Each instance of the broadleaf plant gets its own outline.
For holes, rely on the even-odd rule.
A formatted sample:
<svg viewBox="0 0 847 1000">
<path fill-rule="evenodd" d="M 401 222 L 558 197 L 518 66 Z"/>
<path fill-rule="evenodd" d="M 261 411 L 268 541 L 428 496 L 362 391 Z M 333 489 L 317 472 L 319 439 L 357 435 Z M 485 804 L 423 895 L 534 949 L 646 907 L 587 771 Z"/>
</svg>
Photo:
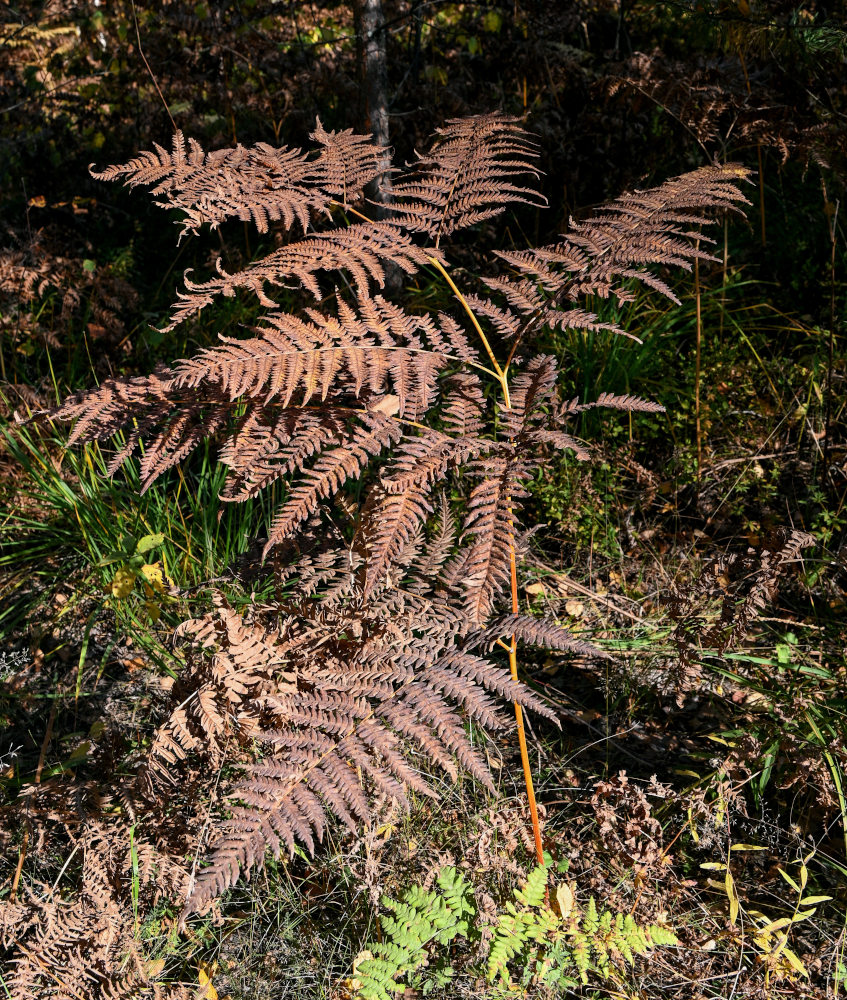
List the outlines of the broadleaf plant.
<svg viewBox="0 0 847 1000">
<path fill-rule="evenodd" d="M 459 766 L 492 788 L 489 766 L 464 727 L 468 717 L 490 731 L 509 725 L 497 702 L 513 702 L 539 862 L 542 852 L 522 716 L 524 708 L 556 717 L 518 678 L 518 642 L 604 656 L 553 621 L 524 616 L 518 606 L 518 566 L 527 535 L 520 514 L 529 481 L 552 450 L 587 451 L 568 429 L 569 420 L 590 407 L 660 412 L 660 404 L 625 395 L 562 402 L 557 395 L 557 359 L 531 352 L 532 335 L 546 326 L 634 336 L 586 308 L 590 295 L 629 300 L 638 281 L 673 299 L 666 270 L 709 258 L 701 228 L 708 214 L 739 208 L 747 170 L 735 164 L 708 166 L 614 201 L 547 247 L 491 254 L 491 274 L 453 278 L 447 246 L 452 236 L 517 204 L 541 205 L 535 143 L 516 117 L 496 113 L 449 121 L 413 165 L 393 176 L 393 200 L 374 222 L 363 191 L 383 168 L 383 151 L 367 137 L 315 128 L 315 153 L 260 145 L 207 153 L 178 133 L 170 153 L 161 148 L 94 176 L 152 187 L 161 204 L 181 210 L 183 231 L 236 218 L 289 234 L 280 247 L 238 272 L 186 284 L 165 331 L 189 320 L 222 295 L 253 294 L 268 311 L 249 337 L 222 337 L 219 345 L 143 376 L 112 379 L 65 402 L 49 416 L 74 423 L 70 443 L 125 437 L 110 463 L 113 471 L 139 451 L 144 489 L 210 437 L 229 471 L 221 498 L 242 503 L 278 482 L 285 485 L 263 552 L 272 556 L 286 597 L 239 615 L 218 595 L 214 610 L 177 630 L 189 645 L 186 667 L 174 687 L 169 715 L 156 734 L 137 795 L 156 796 L 182 776 L 199 788 L 227 762 L 238 766 L 226 808 L 214 821 L 209 858 L 192 879 L 183 916 L 202 908 L 262 862 L 267 850 L 314 849 L 332 813 L 353 830 L 370 819 L 380 796 L 407 805 L 409 791 L 436 796 L 432 772 L 456 778 Z M 456 307 L 424 314 L 384 295 L 388 267 L 411 276 L 425 270 L 449 286 Z M 303 292 L 301 309 L 282 309 L 274 296 L 279 288 Z M 508 668 L 485 657 L 496 648 L 508 653 Z"/>
</svg>

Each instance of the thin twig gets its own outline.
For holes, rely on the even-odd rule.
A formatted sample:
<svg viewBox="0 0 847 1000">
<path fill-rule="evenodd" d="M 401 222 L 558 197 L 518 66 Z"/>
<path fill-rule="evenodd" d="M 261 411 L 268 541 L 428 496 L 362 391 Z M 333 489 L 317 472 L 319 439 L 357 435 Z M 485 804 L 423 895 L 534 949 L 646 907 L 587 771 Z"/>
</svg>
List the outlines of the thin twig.
<svg viewBox="0 0 847 1000">
<path fill-rule="evenodd" d="M 177 126 L 166 101 L 144 53 L 140 35 L 140 31 L 136 11 L 135 0 L 131 0 L 132 12 L 140 56 L 150 76 L 156 90 L 164 106 L 173 127 L 175 134 L 178 130 Z"/>
</svg>

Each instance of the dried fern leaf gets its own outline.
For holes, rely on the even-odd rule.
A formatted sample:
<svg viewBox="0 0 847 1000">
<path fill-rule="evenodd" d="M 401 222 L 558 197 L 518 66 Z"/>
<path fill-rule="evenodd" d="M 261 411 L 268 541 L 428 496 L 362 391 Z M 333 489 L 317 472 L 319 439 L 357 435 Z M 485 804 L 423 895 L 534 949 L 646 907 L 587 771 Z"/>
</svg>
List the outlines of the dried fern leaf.
<svg viewBox="0 0 847 1000">
<path fill-rule="evenodd" d="M 324 401 L 330 393 L 376 396 L 386 393 L 389 379 L 398 403 L 398 415 L 415 419 L 430 409 L 436 394 L 438 372 L 451 360 L 457 360 L 429 320 L 407 315 L 379 297 L 359 299 L 357 311 L 341 300 L 336 317 L 308 309 L 309 322 L 281 312 L 266 317 L 255 338 L 244 340 L 221 338 L 224 346 L 206 349 L 188 361 L 180 362 L 174 367 L 171 384 L 175 389 L 212 385 L 231 400 L 264 397 L 264 403 L 276 402 L 287 408 L 297 391 L 300 405 L 306 406 L 315 396 Z"/>
<path fill-rule="evenodd" d="M 314 164 L 322 191 L 340 200 L 345 207 L 360 202 L 364 197 L 364 190 L 370 182 L 385 172 L 383 161 L 385 150 L 371 141 L 371 135 L 356 134 L 351 129 L 327 132 L 317 118 L 315 131 L 309 135 L 322 147 Z"/>
<path fill-rule="evenodd" d="M 349 422 L 358 412 L 349 408 L 326 406 L 319 410 L 290 408 L 276 415 L 260 404 L 249 409 L 240 426 L 220 450 L 219 459 L 231 469 L 220 496 L 225 501 L 242 502 L 254 496 L 277 480 L 302 470 L 308 460 L 342 438 Z"/>
<path fill-rule="evenodd" d="M 402 432 L 395 421 L 378 413 L 367 413 L 360 416 L 357 425 L 341 445 L 321 453 L 315 465 L 305 473 L 304 478 L 292 488 L 286 501 L 274 517 L 263 553 L 265 557 L 270 549 L 284 539 L 316 509 L 320 500 L 333 496 L 346 481 L 357 479 L 362 473 L 372 457 L 379 454 L 386 446 L 400 438 Z"/>
<path fill-rule="evenodd" d="M 632 301 L 634 294 L 627 283 L 635 280 L 678 302 L 669 285 L 651 269 L 669 265 L 690 269 L 693 261 L 714 259 L 699 244 L 710 241 L 696 227 L 711 223 L 706 213 L 736 210 L 747 202 L 737 184 L 748 179 L 750 171 L 737 164 L 707 166 L 672 179 L 652 189 L 624 195 L 584 222 L 572 224 L 571 231 L 560 243 L 525 251 L 498 251 L 497 255 L 522 275 L 516 279 L 493 279 L 488 285 L 506 295 L 512 308 L 538 324 L 592 329 L 597 327 L 596 315 L 584 313 L 562 319 L 562 304 L 586 295 L 613 296 L 620 302 Z"/>
<path fill-rule="evenodd" d="M 426 480 L 412 483 L 401 491 L 389 493 L 372 489 L 363 517 L 363 533 L 367 550 L 367 565 L 363 594 L 367 600 L 395 566 L 402 565 L 401 554 L 421 524 L 432 510 L 428 498 L 430 490 Z"/>
<path fill-rule="evenodd" d="M 216 264 L 219 277 L 203 282 L 194 282 L 185 275 L 186 293 L 178 292 L 179 302 L 173 306 L 170 322 L 161 330 L 167 333 L 212 303 L 218 295 L 233 297 L 240 288 L 251 291 L 266 308 L 276 308 L 278 304 L 265 293 L 264 286 L 287 287 L 294 280 L 318 300 L 324 297 L 316 276 L 322 272 L 343 271 L 349 275 L 360 298 L 368 297 L 372 286 L 385 287 L 385 266 L 390 263 L 409 276 L 429 263 L 429 255 L 415 245 L 395 224 L 387 222 L 366 222 L 317 234 L 284 246 L 238 272 L 230 274 L 224 270 L 219 259 Z"/>
<path fill-rule="evenodd" d="M 495 618 L 486 629 L 474 637 L 473 646 L 479 645 L 484 649 L 492 649 L 500 639 L 506 636 L 513 636 L 534 646 L 576 653 L 601 659 L 610 659 L 610 655 L 591 644 L 574 636 L 555 621 L 516 614 L 511 614 Z"/>
<path fill-rule="evenodd" d="M 469 543 L 465 551 L 459 555 L 460 565 L 457 569 L 464 595 L 464 608 L 472 622 L 483 624 L 490 616 L 496 597 L 509 581 L 511 560 L 514 556 L 514 539 L 518 528 L 517 513 L 519 509 L 519 500 L 527 495 L 523 484 L 529 473 L 530 464 L 520 459 L 493 456 L 480 464 L 477 470 L 482 476 L 481 482 L 471 492 L 463 525 L 463 539 Z M 474 473 L 473 464 L 469 472 Z"/>
<path fill-rule="evenodd" d="M 220 822 L 209 865 L 200 869 L 186 901 L 183 917 L 202 907 L 263 861 L 266 850 L 292 852 L 298 842 L 311 851 L 324 835 L 329 812 L 354 830 L 371 818 L 374 795 L 388 795 L 407 808 L 409 789 L 428 795 L 435 794 L 407 756 L 410 745 L 437 770 L 455 778 L 458 764 L 491 788 L 491 779 L 485 759 L 473 746 L 462 722 L 467 716 L 494 730 L 507 723 L 491 694 L 552 716 L 549 709 L 505 671 L 472 654 L 443 648 L 451 641 L 436 618 L 424 627 L 426 601 L 416 609 L 404 597 L 392 617 L 393 631 L 383 638 L 375 619 L 356 619 L 349 610 L 303 604 L 280 623 L 275 651 L 287 650 L 285 670 L 278 684 L 271 668 L 261 672 L 259 685 L 246 688 L 246 698 L 256 703 L 255 715 L 262 718 L 261 731 L 253 735 L 264 747 L 262 758 L 245 763 L 245 776 L 230 790 L 231 815 Z M 196 622 L 187 630 L 199 647 L 192 669 L 199 676 L 209 676 L 202 650 L 210 646 L 232 661 L 243 643 L 253 650 L 268 643 L 266 631 L 242 623 L 223 604 L 216 613 Z M 408 645 L 415 631 L 434 632 L 434 646 L 428 651 Z M 219 681 L 226 686 L 229 674 L 223 673 Z"/>
<path fill-rule="evenodd" d="M 174 135 L 171 152 L 154 143 L 155 151 L 142 153 L 124 164 L 110 166 L 102 171 L 90 171 L 96 180 L 123 181 L 128 187 L 151 186 L 153 195 L 165 195 L 161 207 L 180 209 L 185 217 L 180 222 L 183 232 L 195 232 L 206 222 L 215 228 L 230 217 L 255 224 L 260 233 L 267 232 L 271 223 L 280 221 L 288 230 L 298 223 L 305 232 L 316 215 L 329 216 L 331 203 L 338 198 L 345 206 L 362 200 L 365 186 L 382 172 L 381 159 L 385 152 L 365 135 L 356 135 L 350 130 L 326 132 L 318 119 L 312 137 L 320 147 L 316 158 L 300 150 L 260 143 L 250 148 L 239 144 L 235 148 L 204 152 L 196 139 L 187 139 L 179 129 Z"/>
<path fill-rule="evenodd" d="M 455 545 L 457 534 L 455 521 L 451 513 L 450 506 L 446 493 L 442 492 L 440 497 L 438 517 L 438 527 L 425 546 L 422 552 L 410 566 L 410 580 L 406 588 L 416 594 L 433 589 L 439 573 Z"/>
<path fill-rule="evenodd" d="M 449 120 L 444 128 L 437 130 L 433 144 L 428 154 L 419 156 L 407 176 L 393 183 L 393 203 L 387 206 L 396 213 L 395 221 L 409 231 L 429 235 L 437 248 L 442 239 L 459 230 L 502 213 L 509 204 L 544 205 L 544 199 L 531 188 L 516 185 L 513 180 L 521 175 L 540 176 L 536 166 L 537 148 L 523 128 L 519 119 L 501 112 Z"/>
<path fill-rule="evenodd" d="M 202 224 L 209 223 L 213 229 L 229 217 L 254 223 L 260 232 L 267 232 L 270 224 L 279 221 L 288 229 L 298 223 L 305 232 L 315 214 L 329 215 L 330 194 L 321 188 L 322 173 L 319 164 L 299 149 L 275 148 L 263 143 L 250 148 L 242 146 L 205 153 L 195 139 L 186 139 L 180 130 L 174 135 L 171 153 L 155 143 L 155 152 L 143 152 L 125 164 L 111 166 L 102 171 L 90 171 L 95 179 L 106 181 L 122 180 L 127 186 L 151 186 L 153 195 L 164 195 L 164 200 L 157 202 L 161 207 L 178 209 L 185 214 L 180 223 L 183 231 L 196 233 Z"/>
</svg>

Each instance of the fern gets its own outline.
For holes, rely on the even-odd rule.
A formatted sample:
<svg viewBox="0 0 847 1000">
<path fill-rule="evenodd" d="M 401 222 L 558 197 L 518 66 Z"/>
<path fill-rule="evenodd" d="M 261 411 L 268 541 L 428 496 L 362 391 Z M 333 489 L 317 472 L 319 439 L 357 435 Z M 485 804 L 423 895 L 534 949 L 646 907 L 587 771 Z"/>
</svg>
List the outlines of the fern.
<svg viewBox="0 0 847 1000">
<path fill-rule="evenodd" d="M 506 903 L 506 912 L 499 917 L 491 944 L 487 964 L 487 975 L 490 982 L 498 978 L 508 979 L 507 967 L 509 962 L 526 951 L 531 941 L 539 945 L 552 934 L 556 927 L 556 916 L 544 905 L 548 876 L 547 865 L 538 865 L 530 873 L 523 888 L 516 891 L 515 902 Z"/>
<path fill-rule="evenodd" d="M 383 151 L 367 137 L 315 127 L 312 152 L 258 145 L 208 153 L 178 132 L 171 144 L 94 174 L 104 180 L 150 187 L 163 205 L 183 212 L 183 232 L 235 218 L 282 231 L 280 247 L 238 272 L 185 283 L 164 330 L 189 321 L 220 296 L 253 293 L 268 312 L 255 329 L 143 376 L 112 379 L 67 401 L 48 416 L 73 423 L 70 443 L 127 435 L 109 464 L 112 472 L 138 452 L 144 489 L 212 437 L 228 470 L 221 497 L 239 503 L 281 484 L 265 546 L 289 592 L 267 607 L 253 606 L 242 619 L 225 603 L 179 629 L 191 648 L 144 770 L 148 781 L 208 790 L 208 775 L 231 763 L 225 807 L 213 820 L 210 851 L 188 891 L 183 917 L 204 907 L 272 854 L 316 847 L 333 815 L 353 831 L 371 819 L 379 795 L 408 806 L 410 793 L 436 795 L 421 767 L 455 779 L 461 768 L 492 789 L 487 762 L 466 735 L 467 719 L 495 731 L 509 725 L 500 703 L 533 710 L 555 720 L 555 715 L 517 679 L 517 641 L 588 655 L 603 654 L 553 622 L 519 615 L 517 575 L 524 531 L 520 520 L 528 483 L 553 448 L 587 453 L 567 431 L 567 421 L 591 405 L 656 412 L 661 405 L 629 396 L 602 395 L 595 403 L 559 403 L 557 361 L 547 355 L 516 356 L 519 340 L 546 325 L 624 333 L 573 304 L 588 295 L 628 297 L 634 280 L 674 298 L 663 269 L 705 258 L 698 224 L 708 210 L 730 210 L 745 201 L 737 185 L 747 172 L 737 165 L 704 167 L 650 190 L 625 196 L 578 225 L 555 246 L 498 254 L 500 271 L 463 294 L 450 276 L 446 245 L 451 236 L 514 205 L 543 203 L 531 186 L 538 173 L 536 144 L 516 118 L 496 113 L 448 122 L 408 171 L 395 171 L 392 197 L 378 221 L 368 218 L 364 187 L 384 170 Z M 409 275 L 434 267 L 457 296 L 455 310 L 413 314 L 387 296 L 388 267 Z M 528 902 L 513 913 L 516 934 L 540 934 Z M 509 669 L 486 657 L 512 637 Z M 334 521 L 351 510 L 350 487 L 360 493 L 346 534 Z M 497 361 L 498 342 L 508 341 L 508 364 Z M 274 297 L 284 286 L 287 310 Z"/>
<path fill-rule="evenodd" d="M 510 965 L 520 972 L 524 986 L 532 983 L 553 988 L 588 982 L 590 973 L 601 980 L 615 979 L 623 967 L 661 947 L 679 944 L 673 932 L 663 925 L 640 925 L 632 915 L 599 910 L 593 897 L 582 911 L 576 904 L 571 888 L 559 897 L 567 901 L 568 911 L 555 913 L 546 902 L 551 863 L 548 855 L 544 863 L 535 867 L 498 916 L 488 948 L 484 971 L 488 981 L 510 985 Z M 474 942 L 480 937 L 474 926 L 476 911 L 472 886 L 450 865 L 440 870 L 435 889 L 427 890 L 417 885 L 405 891 L 399 902 L 384 896 L 382 906 L 390 912 L 381 919 L 383 939 L 368 944 L 357 960 L 354 972 L 357 994 L 362 1000 L 389 1000 L 408 985 L 426 994 L 436 986 L 444 986 L 454 974 L 454 966 L 460 965 L 473 974 L 478 972 L 468 959 L 451 958 L 451 950 L 459 938 Z"/>
<path fill-rule="evenodd" d="M 509 981 L 508 964 L 513 962 L 531 972 L 538 982 L 551 986 L 573 984 L 571 974 L 575 972 L 582 983 L 587 985 L 590 972 L 602 979 L 612 979 L 620 966 L 634 964 L 636 957 L 648 955 L 655 947 L 679 944 L 670 928 L 659 925 L 640 925 L 631 914 L 618 913 L 605 909 L 599 912 L 594 897 L 590 898 L 583 912 L 575 903 L 572 890 L 567 889 L 570 911 L 555 914 L 545 900 L 549 874 L 549 865 L 538 865 L 530 874 L 523 888 L 515 893 L 515 903 L 506 903 L 506 912 L 499 917 L 491 944 L 487 964 L 487 975 L 490 982 L 497 980 Z"/>
<path fill-rule="evenodd" d="M 364 1000 L 391 1000 L 392 995 L 404 989 L 404 984 L 397 977 L 404 977 L 413 988 L 421 987 L 425 996 L 433 987 L 446 985 L 452 975 L 452 968 L 442 955 L 425 980 L 417 971 L 429 962 L 431 954 L 448 949 L 457 938 L 469 938 L 471 920 L 475 914 L 472 888 L 454 868 L 447 866 L 440 871 L 437 881 L 438 891 L 415 886 L 405 892 L 400 902 L 387 897 L 382 898 L 382 904 L 392 915 L 383 916 L 381 923 L 385 940 L 367 945 L 368 956 L 356 966 L 356 978 L 359 982 L 358 994 Z"/>
</svg>

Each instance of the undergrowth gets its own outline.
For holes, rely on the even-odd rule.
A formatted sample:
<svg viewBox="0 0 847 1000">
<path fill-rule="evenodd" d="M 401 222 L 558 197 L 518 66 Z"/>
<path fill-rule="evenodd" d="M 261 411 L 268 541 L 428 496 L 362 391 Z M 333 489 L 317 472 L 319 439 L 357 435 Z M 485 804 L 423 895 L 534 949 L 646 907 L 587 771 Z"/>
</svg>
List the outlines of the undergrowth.
<svg viewBox="0 0 847 1000">
<path fill-rule="evenodd" d="M 105 477 L 113 453 L 104 441 L 70 449 L 56 426 L 8 423 L 0 449 L 0 766 L 5 856 L 0 873 L 0 988 L 14 996 L 98 996 L 129 983 L 130 995 L 349 999 L 369 988 L 449 996 L 840 997 L 847 987 L 845 939 L 845 514 L 841 227 L 837 183 L 807 160 L 824 133 L 810 118 L 775 125 L 786 104 L 780 73 L 792 88 L 821 56 L 808 10 L 784 25 L 747 25 L 741 8 L 710 26 L 702 9 L 682 13 L 685 25 L 720 43 L 719 59 L 680 73 L 673 52 L 626 53 L 628 38 L 649 22 L 665 44 L 679 28 L 639 4 L 609 13 L 601 4 L 518 67 L 512 111 L 535 110 L 554 171 L 546 193 L 566 206 L 605 199 L 633 178 L 664 176 L 705 160 L 679 136 L 759 167 L 749 227 L 717 229 L 716 264 L 700 260 L 697 278 L 675 284 L 679 307 L 625 279 L 632 302 L 584 298 L 599 322 L 637 332 L 640 344 L 596 330 L 536 328 L 514 356 L 540 351 L 555 358 L 560 380 L 540 411 L 609 394 L 653 399 L 667 408 L 633 414 L 591 407 L 572 413 L 567 447 L 543 453 L 522 501 L 527 523 L 548 526 L 520 543 L 514 614 L 549 621 L 583 647 L 522 649 L 522 680 L 564 722 L 561 733 L 542 719 L 528 725 L 538 820 L 524 806 L 520 759 L 505 735 L 473 724 L 465 736 L 497 789 L 430 774 L 437 804 L 419 787 L 404 791 L 409 813 L 397 809 L 393 786 L 375 797 L 371 821 L 353 835 L 331 820 L 313 857 L 295 841 L 290 858 L 272 856 L 207 911 L 179 920 L 234 787 L 263 798 L 238 767 L 277 767 L 268 714 L 271 697 L 261 658 L 231 685 L 238 636 L 274 646 L 283 626 L 301 659 L 359 651 L 386 619 L 311 610 L 332 571 L 296 550 L 258 555 L 290 490 L 280 481 L 237 504 L 220 501 L 228 473 L 207 442 L 149 485 L 134 461 Z M 136 199 L 106 198 L 95 187 L 64 205 L 24 187 L 0 278 L 0 364 L 5 414 L 26 415 L 94 382 L 147 373 L 262 323 L 266 307 L 248 295 L 217 299 L 169 334 L 168 286 L 185 265 L 210 271 L 208 246 L 193 234 L 169 254 Z M 500 51 L 506 64 L 544 33 L 498 11 L 458 5 L 421 24 L 406 77 L 424 79 L 432 109 L 399 118 L 402 163 L 422 142 L 421 116 L 455 113 L 463 87 L 509 89 L 476 75 L 485 52 Z M 213 20 L 227 87 L 173 104 L 173 114 L 221 146 L 242 126 L 237 95 L 261 76 L 228 18 Z M 313 533 L 345 552 L 341 573 L 368 575 L 367 490 L 393 479 L 391 462 L 372 456 L 370 468 L 331 512 L 323 497 Z M 79 164 L 103 160 L 102 96 L 127 67 L 116 64 L 75 104 L 59 89 L 44 131 L 80 135 Z M 412 315 L 471 319 L 438 267 L 427 260 L 410 279 L 401 305 Z M 242 274 L 285 242 L 279 224 L 257 238 L 241 221 L 225 221 L 216 237 L 227 273 Z M 465 457 L 410 547 L 443 539 L 449 505 L 458 536 L 474 486 Z M 213 23 L 203 4 L 190 16 L 165 3 L 155 42 L 151 12 L 137 12 L 147 52 L 162 51 Z M 261 56 L 313 52 L 330 61 L 353 48 L 349 26 L 331 20 Z M 494 228 L 487 219 L 453 245 L 448 273 L 466 299 Z M 134 44 L 135 29 L 120 3 L 94 23 L 80 4 L 78 44 Z M 509 211 L 498 278 L 512 278 L 540 215 Z M 70 73 L 62 38 L 32 34 L 23 48 L 40 67 Z M 151 812 L 143 791 L 163 776 L 147 766 L 163 750 L 176 778 Z M 415 590 L 420 567 L 389 546 L 385 575 Z M 278 144 L 289 122 L 260 120 L 253 92 L 246 132 Z M 30 156 L 18 136 L 2 153 L 4 177 Z M 285 313 L 302 304 L 296 289 L 263 286 Z M 321 111 L 330 129 L 348 124 L 334 91 Z M 35 175 L 59 184 L 56 139 Z M 79 230 L 72 238 L 50 232 L 45 220 L 63 212 Z M 331 224 L 361 223 L 337 193 Z M 470 300 L 502 363 L 510 352 Z M 148 109 L 120 134 L 128 156 Z M 500 404 L 488 440 L 503 440 L 506 412 Z M 327 283 L 314 310 L 337 316 Z M 314 103 L 308 99 L 290 120 L 301 133 Z M 472 584 L 457 572 L 453 598 L 462 605 Z M 419 652 L 425 642 L 416 624 L 401 639 Z M 624 66 L 604 78 L 601 47 Z M 31 101 L 42 77 L 32 74 L 17 98 Z M 481 396 L 491 411 L 502 384 L 493 379 Z M 815 545 L 791 550 L 791 530 L 808 534 Z M 127 431 L 144 410 L 129 399 Z M 260 863 L 264 845 L 233 867 Z M 251 493 L 251 469 L 232 469 Z M 4 25 L 1 54 L 17 51 Z M 356 780 L 364 787 L 368 762 L 358 759 Z M 400 397 L 391 371 L 384 398 Z M 577 157 L 591 164 L 575 186 Z M 771 66 L 747 73 L 768 51 Z M 296 682 L 313 685 L 308 662 Z M 110 106 L 125 108 L 133 85 Z M 342 273 L 340 299 L 353 301 Z"/>
</svg>

